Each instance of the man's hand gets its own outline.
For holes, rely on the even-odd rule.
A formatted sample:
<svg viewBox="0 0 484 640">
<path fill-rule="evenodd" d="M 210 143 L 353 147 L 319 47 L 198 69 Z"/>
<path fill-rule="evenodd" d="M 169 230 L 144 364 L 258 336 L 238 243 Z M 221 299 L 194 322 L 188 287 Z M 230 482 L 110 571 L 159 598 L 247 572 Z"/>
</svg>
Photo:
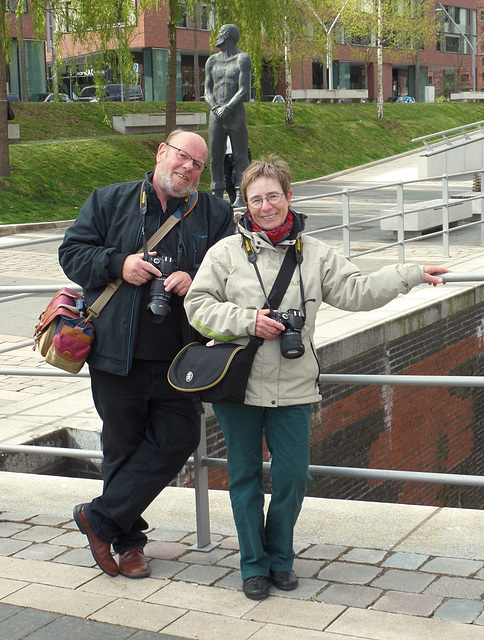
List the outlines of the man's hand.
<svg viewBox="0 0 484 640">
<path fill-rule="evenodd" d="M 435 286 L 439 284 L 445 284 L 442 278 L 438 276 L 440 274 L 450 272 L 450 270 L 444 267 L 427 265 L 423 267 L 424 271 L 425 282 L 426 282 Z M 436 273 L 437 275 L 432 275 Z"/>
<path fill-rule="evenodd" d="M 191 286 L 192 280 L 191 276 L 187 273 L 182 271 L 175 271 L 166 278 L 164 285 L 166 292 L 171 291 L 179 296 L 183 296 L 187 293 L 190 286 Z"/>
<path fill-rule="evenodd" d="M 218 121 L 222 121 L 226 119 L 232 110 L 225 105 L 218 105 L 212 109 L 213 112 Z"/>
<path fill-rule="evenodd" d="M 255 336 L 265 339 L 272 340 L 279 336 L 285 329 L 284 325 L 269 317 L 270 311 L 269 309 L 262 309 L 257 312 L 255 332 Z"/>
<path fill-rule="evenodd" d="M 122 277 L 126 282 L 138 286 L 143 285 L 154 277 L 161 277 L 161 273 L 155 266 L 144 260 L 142 254 L 133 254 L 126 257 L 122 269 Z M 150 252 L 149 256 L 157 256 L 156 252 Z"/>
</svg>

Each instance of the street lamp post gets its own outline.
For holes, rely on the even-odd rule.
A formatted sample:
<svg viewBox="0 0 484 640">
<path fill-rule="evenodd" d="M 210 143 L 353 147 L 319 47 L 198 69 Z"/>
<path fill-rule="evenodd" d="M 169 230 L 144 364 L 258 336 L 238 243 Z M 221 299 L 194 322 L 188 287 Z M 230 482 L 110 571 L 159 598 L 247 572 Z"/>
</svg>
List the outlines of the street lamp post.
<svg viewBox="0 0 484 640">
<path fill-rule="evenodd" d="M 477 31 L 475 34 L 476 41 L 473 46 L 469 39 L 446 9 L 443 4 L 439 2 L 436 12 L 443 11 L 446 15 L 451 21 L 458 31 L 463 37 L 468 44 L 471 50 L 472 62 L 473 90 L 475 93 L 477 86 L 477 77 L 476 58 L 476 54 L 477 46 L 480 41 L 484 35 L 484 31 L 479 39 L 477 39 Z"/>
</svg>

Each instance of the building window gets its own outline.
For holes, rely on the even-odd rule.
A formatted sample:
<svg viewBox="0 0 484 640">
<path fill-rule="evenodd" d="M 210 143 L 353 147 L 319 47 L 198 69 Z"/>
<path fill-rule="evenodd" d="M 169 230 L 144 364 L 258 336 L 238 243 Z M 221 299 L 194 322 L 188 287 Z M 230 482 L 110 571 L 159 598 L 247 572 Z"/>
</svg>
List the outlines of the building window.
<svg viewBox="0 0 484 640">
<path fill-rule="evenodd" d="M 432 76 L 428 76 L 428 80 L 427 84 L 430 85 L 434 84 L 433 83 L 433 78 Z"/>
<path fill-rule="evenodd" d="M 480 21 L 483 22 L 484 22 L 484 11 L 481 10 L 480 13 Z"/>
</svg>

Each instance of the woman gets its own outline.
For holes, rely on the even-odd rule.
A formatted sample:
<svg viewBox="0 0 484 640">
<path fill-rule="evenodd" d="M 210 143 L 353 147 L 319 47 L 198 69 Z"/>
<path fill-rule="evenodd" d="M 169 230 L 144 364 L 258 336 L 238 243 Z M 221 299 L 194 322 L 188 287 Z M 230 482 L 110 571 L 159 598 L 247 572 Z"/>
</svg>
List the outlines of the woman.
<svg viewBox="0 0 484 640">
<path fill-rule="evenodd" d="M 186 296 L 185 305 L 190 323 L 203 334 L 215 340 L 246 343 L 251 335 L 265 339 L 254 359 L 244 404 L 214 404 L 213 408 L 226 440 L 231 500 L 240 546 L 240 561 L 244 592 L 247 597 L 256 600 L 267 597 L 271 584 L 284 591 L 297 588 L 298 580 L 293 570 L 293 531 L 307 487 L 308 475 L 311 404 L 320 401 L 318 389 L 319 366 L 312 340 L 317 312 L 322 302 L 345 310 L 358 311 L 377 308 L 424 281 L 435 285 L 444 281 L 436 274 L 448 271 L 441 267 L 410 265 L 392 265 L 366 276 L 361 275 L 357 268 L 326 244 L 310 236 L 302 236 L 305 217 L 291 210 L 290 172 L 287 163 L 272 156 L 251 164 L 242 175 L 241 190 L 247 209 L 238 224 L 239 234 L 222 240 L 209 250 Z M 301 238 L 302 260 L 295 269 L 278 311 L 299 311 L 305 320 L 301 331 L 290 332 L 294 319 L 282 324 L 267 307 L 267 296 L 281 267 L 285 254 L 299 245 L 297 238 Z M 272 495 L 265 522 L 262 462 L 264 434 L 271 457 Z M 290 359 L 282 355 L 288 340 L 296 348 Z M 251 250 L 256 259 L 254 264 L 247 259 Z"/>
</svg>

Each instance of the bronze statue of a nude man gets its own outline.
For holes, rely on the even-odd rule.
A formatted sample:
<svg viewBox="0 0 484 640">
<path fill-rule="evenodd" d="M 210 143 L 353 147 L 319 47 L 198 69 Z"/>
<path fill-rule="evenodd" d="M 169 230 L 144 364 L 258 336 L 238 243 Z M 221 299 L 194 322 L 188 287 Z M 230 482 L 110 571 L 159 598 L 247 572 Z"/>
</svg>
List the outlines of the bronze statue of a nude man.
<svg viewBox="0 0 484 640">
<path fill-rule="evenodd" d="M 240 181 L 243 171 L 249 165 L 248 154 L 249 143 L 248 139 L 247 118 L 244 102 L 250 97 L 251 75 L 251 63 L 250 56 L 238 48 L 239 30 L 234 24 L 222 25 L 216 41 L 216 46 L 220 51 L 209 58 L 206 64 L 205 99 L 211 110 L 209 121 L 209 144 L 211 159 L 211 189 L 213 194 L 223 198 L 224 184 L 224 171 L 223 167 L 227 135 L 230 136 L 234 158 L 236 175 L 236 199 L 232 206 L 237 207 L 244 206 L 240 190 Z"/>
</svg>

